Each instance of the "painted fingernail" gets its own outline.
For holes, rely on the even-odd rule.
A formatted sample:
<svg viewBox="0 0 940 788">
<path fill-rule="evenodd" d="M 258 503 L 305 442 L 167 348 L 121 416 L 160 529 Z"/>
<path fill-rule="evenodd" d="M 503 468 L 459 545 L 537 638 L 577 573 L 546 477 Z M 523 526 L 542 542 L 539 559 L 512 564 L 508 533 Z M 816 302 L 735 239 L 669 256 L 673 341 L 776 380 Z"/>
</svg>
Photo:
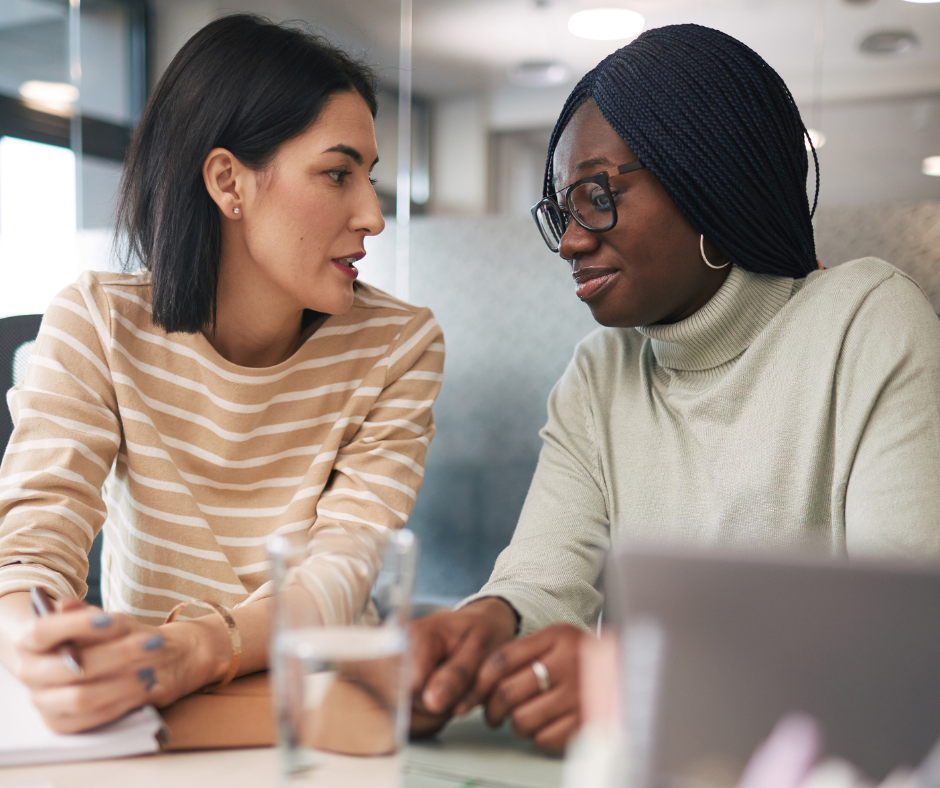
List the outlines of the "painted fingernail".
<svg viewBox="0 0 940 788">
<path fill-rule="evenodd" d="M 96 615 L 92 620 L 93 628 L 100 629 L 108 627 L 112 624 L 112 616 L 105 614 Z"/>
<path fill-rule="evenodd" d="M 151 651 L 156 650 L 162 647 L 164 643 L 164 638 L 160 635 L 153 635 L 144 642 L 143 647 L 145 651 Z"/>
<path fill-rule="evenodd" d="M 148 691 L 155 685 L 156 681 L 154 671 L 151 667 L 142 668 L 138 673 L 138 677 L 145 685 L 145 689 Z"/>
</svg>

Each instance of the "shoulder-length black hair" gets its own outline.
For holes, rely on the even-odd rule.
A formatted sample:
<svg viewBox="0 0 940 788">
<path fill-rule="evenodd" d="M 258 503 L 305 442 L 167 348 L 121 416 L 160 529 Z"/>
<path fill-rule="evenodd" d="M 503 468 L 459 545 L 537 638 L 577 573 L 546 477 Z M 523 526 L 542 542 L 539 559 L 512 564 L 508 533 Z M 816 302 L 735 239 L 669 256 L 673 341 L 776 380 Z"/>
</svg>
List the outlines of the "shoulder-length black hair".
<svg viewBox="0 0 940 788">
<path fill-rule="evenodd" d="M 202 175 L 203 162 L 212 148 L 223 147 L 249 168 L 262 169 L 270 162 L 281 144 L 303 132 L 316 120 L 328 98 L 338 92 L 357 91 L 376 115 L 375 77 L 371 69 L 318 36 L 293 26 L 278 25 L 255 15 L 224 16 L 201 29 L 177 53 L 152 93 L 131 144 L 122 180 L 117 217 L 117 236 L 127 235 L 127 258 L 136 257 L 152 274 L 152 320 L 166 331 L 195 333 L 215 323 L 221 248 L 221 224 L 217 206 L 208 194 Z"/>
</svg>

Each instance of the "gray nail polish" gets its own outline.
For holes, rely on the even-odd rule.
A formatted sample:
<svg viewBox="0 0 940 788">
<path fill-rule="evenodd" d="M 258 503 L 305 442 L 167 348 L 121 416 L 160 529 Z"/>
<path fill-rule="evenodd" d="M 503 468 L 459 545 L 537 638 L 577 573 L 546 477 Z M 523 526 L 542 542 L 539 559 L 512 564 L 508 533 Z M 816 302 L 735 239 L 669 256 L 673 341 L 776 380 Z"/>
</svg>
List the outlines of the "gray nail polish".
<svg viewBox="0 0 940 788">
<path fill-rule="evenodd" d="M 112 623 L 112 619 L 110 615 L 106 614 L 99 614 L 92 619 L 92 623 L 93 627 L 99 629 L 109 627 Z"/>
<path fill-rule="evenodd" d="M 158 634 L 150 637 L 144 642 L 143 647 L 145 651 L 152 651 L 161 648 L 164 642 L 163 637 Z"/>
<path fill-rule="evenodd" d="M 156 681 L 154 671 L 151 667 L 142 668 L 138 673 L 138 677 L 145 685 L 145 689 L 148 691 L 155 685 Z"/>
</svg>

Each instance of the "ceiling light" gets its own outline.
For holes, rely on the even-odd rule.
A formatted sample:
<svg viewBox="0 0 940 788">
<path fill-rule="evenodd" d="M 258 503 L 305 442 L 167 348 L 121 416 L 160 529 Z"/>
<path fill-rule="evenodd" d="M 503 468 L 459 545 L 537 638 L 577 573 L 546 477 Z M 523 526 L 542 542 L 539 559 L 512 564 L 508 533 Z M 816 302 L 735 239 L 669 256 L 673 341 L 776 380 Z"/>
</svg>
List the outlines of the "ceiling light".
<svg viewBox="0 0 940 788">
<path fill-rule="evenodd" d="M 523 87 L 548 87 L 562 84 L 568 81 L 571 75 L 567 66 L 557 61 L 525 61 L 513 67 L 509 72 L 509 81 L 513 84 Z"/>
<path fill-rule="evenodd" d="M 864 53 L 877 54 L 901 55 L 906 54 L 913 50 L 919 43 L 917 38 L 912 32 L 900 30 L 885 30 L 870 34 L 860 43 L 860 48 Z"/>
<path fill-rule="evenodd" d="M 940 2 L 940 0 L 905 0 L 906 2 L 915 3 L 925 4 L 930 3 L 935 3 Z"/>
<path fill-rule="evenodd" d="M 940 155 L 936 156 L 931 156 L 923 159 L 922 166 L 922 172 L 927 175 L 940 177 Z"/>
<path fill-rule="evenodd" d="M 62 83 L 38 81 L 33 80 L 22 83 L 19 89 L 19 93 L 24 100 L 41 108 L 57 112 L 67 111 L 78 101 L 79 91 L 76 86 L 66 83 Z"/>
<path fill-rule="evenodd" d="M 593 40 L 606 40 L 631 39 L 637 36 L 643 29 L 645 22 L 644 17 L 635 11 L 619 8 L 596 8 L 577 12 L 570 17 L 568 25 L 569 31 L 577 37 Z"/>
<path fill-rule="evenodd" d="M 807 131 L 807 135 L 809 139 L 805 141 L 806 151 L 811 150 L 810 141 L 812 142 L 812 147 L 818 150 L 826 144 L 826 135 L 820 131 L 808 127 Z"/>
</svg>

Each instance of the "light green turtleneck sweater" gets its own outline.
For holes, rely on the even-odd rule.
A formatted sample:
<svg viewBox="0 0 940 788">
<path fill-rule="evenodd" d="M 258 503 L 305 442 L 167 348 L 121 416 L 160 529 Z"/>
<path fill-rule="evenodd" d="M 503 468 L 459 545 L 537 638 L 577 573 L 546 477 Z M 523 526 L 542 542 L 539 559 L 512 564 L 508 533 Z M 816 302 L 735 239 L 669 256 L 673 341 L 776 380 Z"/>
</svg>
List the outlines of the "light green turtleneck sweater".
<svg viewBox="0 0 940 788">
<path fill-rule="evenodd" d="M 597 578 L 610 542 L 645 541 L 757 549 L 820 549 L 835 555 L 940 556 L 940 322 L 916 284 L 889 264 L 868 257 L 797 280 L 754 274 L 734 266 L 722 287 L 703 308 L 681 323 L 629 329 L 599 329 L 582 341 L 550 397 L 539 463 L 511 543 L 499 557 L 491 579 L 477 596 L 502 596 L 520 612 L 522 634 L 560 620 L 592 627 L 602 606 Z"/>
</svg>

